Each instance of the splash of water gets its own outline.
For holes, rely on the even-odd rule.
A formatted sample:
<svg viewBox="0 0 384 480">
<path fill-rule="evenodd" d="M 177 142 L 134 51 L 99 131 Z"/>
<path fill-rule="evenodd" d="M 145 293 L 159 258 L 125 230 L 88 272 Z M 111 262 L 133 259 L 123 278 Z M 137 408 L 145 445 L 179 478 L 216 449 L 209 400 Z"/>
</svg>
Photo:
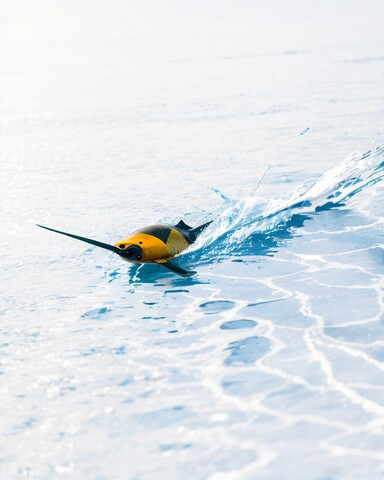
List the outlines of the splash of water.
<svg viewBox="0 0 384 480">
<path fill-rule="evenodd" d="M 296 188 L 289 198 L 282 197 L 263 199 L 252 195 L 237 201 L 232 201 L 226 198 L 226 205 L 222 212 L 215 219 L 210 228 L 201 235 L 196 243 L 183 255 L 187 261 L 191 259 L 204 263 L 205 259 L 219 258 L 231 255 L 265 255 L 272 254 L 281 239 L 292 237 L 295 229 L 301 227 L 307 219 L 318 212 L 342 206 L 352 197 L 364 189 L 380 181 L 384 176 L 384 144 L 361 154 L 352 154 L 347 157 L 338 165 L 324 174 L 310 187 L 303 184 Z"/>
</svg>

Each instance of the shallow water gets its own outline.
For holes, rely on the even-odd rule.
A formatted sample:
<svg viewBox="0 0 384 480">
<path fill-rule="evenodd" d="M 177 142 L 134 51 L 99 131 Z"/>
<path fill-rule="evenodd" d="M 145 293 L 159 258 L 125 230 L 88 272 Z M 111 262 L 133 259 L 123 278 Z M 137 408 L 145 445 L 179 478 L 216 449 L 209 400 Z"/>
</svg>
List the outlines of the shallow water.
<svg viewBox="0 0 384 480">
<path fill-rule="evenodd" d="M 184 2 L 66 2 L 60 5 L 45 0 L 31 1 L 0 2 L 1 132 L 1 286 L 1 437 L 0 470 L 2 478 L 137 480 L 161 479 L 382 479 L 384 474 L 383 211 L 384 204 L 383 93 L 384 64 L 382 27 L 383 5 L 380 1 L 323 2 L 315 8 L 307 2 Z M 182 218 L 193 226 L 213 218 L 214 222 L 178 260 L 181 266 L 198 271 L 192 278 L 181 278 L 155 265 L 132 266 L 112 254 L 34 227 L 39 223 L 111 243 L 143 225 L 161 222 L 176 223 Z"/>
</svg>

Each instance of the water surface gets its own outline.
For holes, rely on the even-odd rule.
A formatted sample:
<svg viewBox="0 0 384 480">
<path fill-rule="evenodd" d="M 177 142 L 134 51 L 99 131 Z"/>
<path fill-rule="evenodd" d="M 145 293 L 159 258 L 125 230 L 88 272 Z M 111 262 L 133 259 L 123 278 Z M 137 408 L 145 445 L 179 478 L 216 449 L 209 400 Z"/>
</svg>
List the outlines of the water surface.
<svg viewBox="0 0 384 480">
<path fill-rule="evenodd" d="M 121 480 L 167 479 L 218 480 L 294 478 L 298 480 L 382 479 L 384 461 L 383 188 L 383 3 L 379 1 L 323 2 L 315 6 L 303 1 L 181 2 L 161 1 L 63 2 L 17 0 L 0 2 L 1 174 L 0 178 L 1 244 L 0 366 L 1 434 L 0 477 L 6 478 Z M 130 266 L 112 254 L 34 227 L 38 223 L 111 243 L 142 226 L 162 222 L 176 224 L 181 218 L 192 225 L 215 219 L 196 244 L 177 259 L 181 265 L 199 272 L 193 278 L 181 278 L 154 265 Z"/>
</svg>

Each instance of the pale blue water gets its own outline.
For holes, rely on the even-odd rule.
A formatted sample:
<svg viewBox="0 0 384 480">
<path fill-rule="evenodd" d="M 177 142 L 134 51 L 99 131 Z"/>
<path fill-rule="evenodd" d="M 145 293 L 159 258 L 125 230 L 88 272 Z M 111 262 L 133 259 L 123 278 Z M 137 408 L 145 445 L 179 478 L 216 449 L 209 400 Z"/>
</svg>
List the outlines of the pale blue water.
<svg viewBox="0 0 384 480">
<path fill-rule="evenodd" d="M 382 479 L 384 475 L 384 275 L 384 187 L 383 108 L 384 104 L 383 3 L 379 1 L 303 2 L 262 1 L 186 2 L 159 1 L 63 2 L 0 1 L 1 199 L 0 413 L 1 417 L 0 477 L 7 478 L 122 480 L 170 479 L 213 480 L 293 479 L 298 480 Z M 196 277 L 181 278 L 155 265 L 132 266 L 109 253 L 34 227 L 38 223 L 112 243 L 141 226 L 162 222 L 176 224 L 181 218 L 192 226 L 215 219 L 197 242 L 177 259 L 180 265 L 197 271 Z"/>
</svg>

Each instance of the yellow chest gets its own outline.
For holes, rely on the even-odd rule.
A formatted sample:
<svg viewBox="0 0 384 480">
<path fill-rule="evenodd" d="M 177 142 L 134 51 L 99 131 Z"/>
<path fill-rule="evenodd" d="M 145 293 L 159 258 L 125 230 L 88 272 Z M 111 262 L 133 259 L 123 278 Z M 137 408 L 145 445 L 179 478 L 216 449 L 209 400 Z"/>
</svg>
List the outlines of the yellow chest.
<svg viewBox="0 0 384 480">
<path fill-rule="evenodd" d="M 147 233 L 140 231 L 135 232 L 131 235 L 121 240 L 114 245 L 118 248 L 123 244 L 125 249 L 131 245 L 137 245 L 141 247 L 142 251 L 142 260 L 139 262 L 149 262 L 157 260 L 167 260 L 179 254 L 189 246 L 189 243 L 180 232 L 173 228 L 168 228 L 163 230 L 159 229 L 153 229 L 154 233 Z"/>
</svg>

